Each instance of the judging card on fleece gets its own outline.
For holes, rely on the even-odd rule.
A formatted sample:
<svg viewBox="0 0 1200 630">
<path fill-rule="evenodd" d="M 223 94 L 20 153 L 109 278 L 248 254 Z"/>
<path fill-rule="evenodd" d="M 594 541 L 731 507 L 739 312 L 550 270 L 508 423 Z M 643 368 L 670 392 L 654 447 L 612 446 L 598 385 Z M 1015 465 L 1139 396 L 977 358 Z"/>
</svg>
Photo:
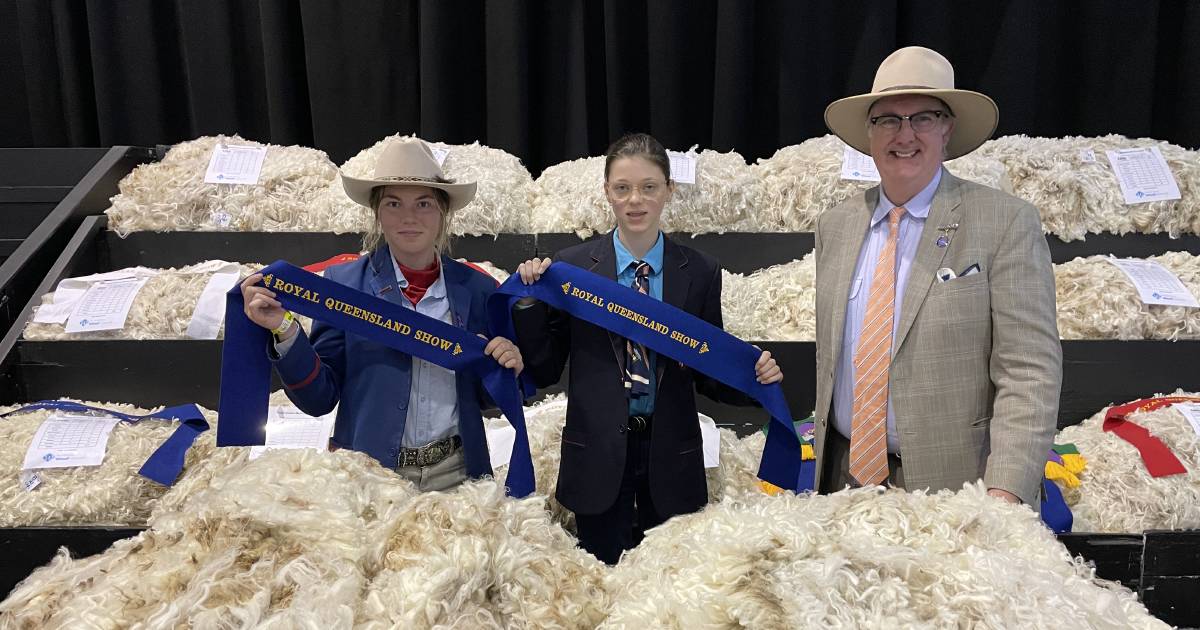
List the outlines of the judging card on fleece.
<svg viewBox="0 0 1200 630">
<path fill-rule="evenodd" d="M 1200 307 L 1200 303 L 1176 275 L 1156 261 L 1137 259 L 1120 259 L 1111 257 L 1106 260 L 1121 269 L 1134 285 L 1142 302 L 1146 304 L 1191 307 Z"/>
<path fill-rule="evenodd" d="M 667 151 L 670 163 L 671 179 L 677 183 L 692 184 L 696 184 L 697 154 L 690 150 L 687 152 Z"/>
<path fill-rule="evenodd" d="M 150 278 L 158 274 L 157 270 L 140 267 L 136 267 L 98 274 L 61 280 L 50 297 L 51 301 L 38 306 L 33 318 L 34 323 L 65 324 L 90 287 L 98 282 L 138 277 Z"/>
<path fill-rule="evenodd" d="M 54 412 L 39 426 L 27 451 L 22 468 L 26 470 L 83 466 L 98 466 L 102 464 L 111 432 L 120 419 Z"/>
<path fill-rule="evenodd" d="M 844 150 L 841 174 L 841 179 L 860 181 L 877 182 L 882 181 L 871 156 L 862 153 L 847 145 Z"/>
<path fill-rule="evenodd" d="M 446 146 L 430 144 L 428 146 L 434 158 L 440 167 L 444 167 L 444 163 L 450 152 L 450 148 Z"/>
<path fill-rule="evenodd" d="M 1172 406 L 1182 413 L 1198 436 L 1200 436 L 1200 403 L 1177 403 Z"/>
<path fill-rule="evenodd" d="M 121 279 L 105 280 L 91 284 L 78 302 L 66 323 L 65 332 L 73 333 L 123 329 L 131 306 L 139 290 L 147 283 L 148 277 L 130 277 Z"/>
<path fill-rule="evenodd" d="M 291 404 L 286 405 L 271 405 L 268 409 L 265 444 L 251 447 L 250 459 L 255 459 L 270 450 L 285 449 L 310 448 L 320 450 L 327 450 L 334 427 L 337 411 L 336 407 L 329 413 L 319 417 L 309 416 Z"/>
<path fill-rule="evenodd" d="M 213 150 L 205 176 L 204 183 L 225 184 L 237 184 L 256 185 L 259 181 L 263 162 L 267 152 L 267 147 L 218 144 Z"/>
<path fill-rule="evenodd" d="M 1182 199 L 1177 183 L 1166 161 L 1158 147 L 1147 147 L 1105 151 L 1117 179 L 1127 205 L 1158 201 Z"/>
</svg>

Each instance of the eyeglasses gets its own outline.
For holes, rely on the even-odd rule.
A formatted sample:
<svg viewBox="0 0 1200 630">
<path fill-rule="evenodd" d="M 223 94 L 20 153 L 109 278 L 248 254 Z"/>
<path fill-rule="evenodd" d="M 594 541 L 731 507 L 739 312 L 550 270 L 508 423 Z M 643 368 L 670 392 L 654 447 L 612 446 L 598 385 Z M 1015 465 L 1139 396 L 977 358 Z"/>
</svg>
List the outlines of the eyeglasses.
<svg viewBox="0 0 1200 630">
<path fill-rule="evenodd" d="M 664 183 L 658 182 L 647 182 L 638 186 L 634 186 L 623 183 L 612 184 L 608 186 L 611 196 L 618 201 L 624 201 L 630 198 L 635 190 L 640 194 L 642 198 L 653 199 L 657 199 L 667 187 Z"/>
<path fill-rule="evenodd" d="M 942 117 L 950 118 L 950 114 L 944 111 L 936 110 L 929 110 L 919 112 L 906 116 L 891 114 L 882 115 L 869 118 L 869 122 L 873 127 L 889 133 L 898 133 L 904 120 L 908 120 L 913 131 L 917 133 L 924 133 L 934 130 Z"/>
</svg>

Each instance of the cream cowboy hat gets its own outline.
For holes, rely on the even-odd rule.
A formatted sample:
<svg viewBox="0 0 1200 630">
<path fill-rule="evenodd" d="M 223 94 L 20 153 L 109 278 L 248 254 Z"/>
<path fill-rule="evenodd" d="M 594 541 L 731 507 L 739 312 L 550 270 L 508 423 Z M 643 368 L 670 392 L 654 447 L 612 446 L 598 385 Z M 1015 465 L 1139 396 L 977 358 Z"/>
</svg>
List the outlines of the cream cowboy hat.
<svg viewBox="0 0 1200 630">
<path fill-rule="evenodd" d="M 867 126 L 868 113 L 872 104 L 882 97 L 911 94 L 929 95 L 940 99 L 948 105 L 955 117 L 955 127 L 946 149 L 946 159 L 953 159 L 971 152 L 992 136 L 998 121 L 998 107 L 992 99 L 978 92 L 954 89 L 954 68 L 944 56 L 928 48 L 914 46 L 900 49 L 892 53 L 880 64 L 870 93 L 840 99 L 830 104 L 825 111 L 825 121 L 829 129 L 850 146 L 865 154 L 870 153 Z"/>
<path fill-rule="evenodd" d="M 377 162 L 373 178 L 363 180 L 342 174 L 342 183 L 348 197 L 359 204 L 370 207 L 371 190 L 381 186 L 402 185 L 424 186 L 445 191 L 449 198 L 448 212 L 453 213 L 466 205 L 475 197 L 477 183 L 456 183 L 444 177 L 443 172 L 426 143 L 416 139 L 407 139 L 391 143 L 384 149 Z"/>
</svg>

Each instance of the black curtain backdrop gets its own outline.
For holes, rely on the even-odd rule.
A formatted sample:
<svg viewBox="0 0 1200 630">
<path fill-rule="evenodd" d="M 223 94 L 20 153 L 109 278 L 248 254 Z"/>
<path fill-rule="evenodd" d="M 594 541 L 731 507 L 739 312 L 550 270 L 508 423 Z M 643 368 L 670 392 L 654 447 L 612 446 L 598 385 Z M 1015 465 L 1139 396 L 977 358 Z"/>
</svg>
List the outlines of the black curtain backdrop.
<svg viewBox="0 0 1200 630">
<path fill-rule="evenodd" d="M 869 90 L 876 65 L 895 48 L 912 44 L 936 48 L 954 62 L 959 86 L 988 93 L 999 103 L 999 134 L 1148 136 L 1195 148 L 1200 144 L 1200 1 L 1071 1 L 811 0 L 805 1 L 631 0 L 414 0 L 0 0 L 0 146 L 87 146 L 167 144 L 216 133 L 238 133 L 251 140 L 318 147 L 339 163 L 388 134 L 402 132 L 451 143 L 479 142 L 519 155 L 534 174 L 557 162 L 602 153 L 611 140 L 627 130 L 649 131 L 671 148 L 735 149 L 751 161 L 825 132 L 822 115 L 828 101 Z"/>
</svg>

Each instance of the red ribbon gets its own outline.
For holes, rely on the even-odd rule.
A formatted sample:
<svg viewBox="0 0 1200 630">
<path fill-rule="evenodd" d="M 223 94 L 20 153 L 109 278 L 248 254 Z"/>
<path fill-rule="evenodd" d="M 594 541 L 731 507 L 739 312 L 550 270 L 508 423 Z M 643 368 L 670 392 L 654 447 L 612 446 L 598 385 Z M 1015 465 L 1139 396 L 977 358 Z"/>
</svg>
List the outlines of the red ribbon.
<svg viewBox="0 0 1200 630">
<path fill-rule="evenodd" d="M 344 253 L 336 255 L 323 261 L 304 266 L 303 269 L 312 273 L 319 273 L 331 266 L 347 262 L 353 261 L 359 258 L 359 254 Z"/>
<path fill-rule="evenodd" d="M 1174 397 L 1142 399 L 1110 408 L 1105 415 L 1103 426 L 1104 432 L 1112 432 L 1138 449 L 1147 470 L 1154 478 L 1186 473 L 1186 469 L 1165 443 L 1149 433 L 1147 429 L 1125 419 L 1131 413 L 1158 409 L 1179 402 L 1200 402 L 1200 397 Z"/>
</svg>

